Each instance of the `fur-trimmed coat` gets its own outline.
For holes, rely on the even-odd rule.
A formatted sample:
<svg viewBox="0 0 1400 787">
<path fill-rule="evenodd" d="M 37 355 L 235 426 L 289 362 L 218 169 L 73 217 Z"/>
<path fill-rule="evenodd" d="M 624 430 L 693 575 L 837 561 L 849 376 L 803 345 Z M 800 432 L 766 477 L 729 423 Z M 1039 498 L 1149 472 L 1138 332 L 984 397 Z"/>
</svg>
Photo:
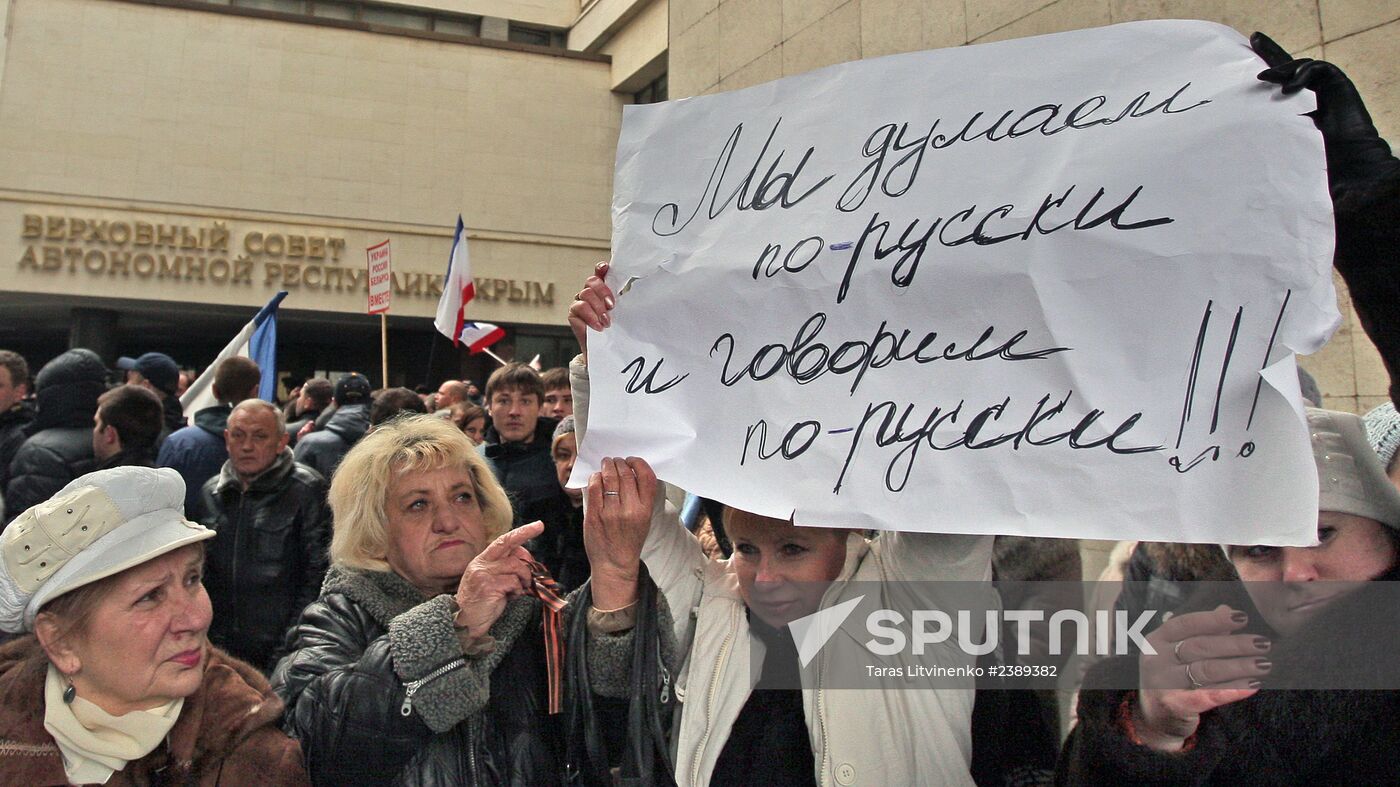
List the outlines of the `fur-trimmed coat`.
<svg viewBox="0 0 1400 787">
<path fill-rule="evenodd" d="M 1110 658 L 1090 669 L 1079 698 L 1079 724 L 1064 745 L 1058 771 L 1058 783 L 1068 785 L 1250 785 L 1381 784 L 1397 782 L 1396 752 L 1400 750 L 1400 691 L 1376 689 L 1284 689 L 1291 685 L 1374 686 L 1400 653 L 1400 613 L 1387 586 L 1400 578 L 1400 570 L 1392 570 L 1376 581 L 1331 604 L 1303 630 L 1286 639 L 1274 639 L 1269 656 L 1274 665 L 1260 693 L 1203 714 L 1191 751 L 1165 754 L 1131 742 L 1118 724 L 1116 714 L 1127 693 L 1122 687 L 1137 685 L 1137 657 Z M 1271 635 L 1252 609 L 1249 632 Z M 1387 685 L 1400 685 L 1392 672 Z"/>
<path fill-rule="evenodd" d="M 288 706 L 287 722 L 306 748 L 308 767 L 316 785 L 548 785 L 563 782 L 563 749 L 558 717 L 546 715 L 546 681 L 540 602 L 528 597 L 511 600 L 490 630 L 492 648 L 468 654 L 453 625 L 455 605 L 447 594 L 428 599 L 394 572 L 370 572 L 333 565 L 326 575 L 321 598 L 305 609 L 298 624 L 288 633 L 290 654 L 279 663 L 271 681 Z M 589 653 L 593 670 L 616 669 L 631 657 L 617 645 L 603 653 Z M 420 681 L 409 698 L 406 685 Z"/>
<path fill-rule="evenodd" d="M 298 743 L 283 733 L 278 725 L 284 707 L 258 670 L 211 647 L 201 687 L 185 701 L 179 717 L 167 737 L 166 744 L 117 772 L 105 783 L 110 787 L 126 785 L 256 785 L 260 787 L 298 787 L 309 784 Z M 49 662 L 33 636 L 25 636 L 0 648 L 0 784 L 30 787 L 68 784 L 58 746 L 44 727 L 44 687 Z"/>
</svg>

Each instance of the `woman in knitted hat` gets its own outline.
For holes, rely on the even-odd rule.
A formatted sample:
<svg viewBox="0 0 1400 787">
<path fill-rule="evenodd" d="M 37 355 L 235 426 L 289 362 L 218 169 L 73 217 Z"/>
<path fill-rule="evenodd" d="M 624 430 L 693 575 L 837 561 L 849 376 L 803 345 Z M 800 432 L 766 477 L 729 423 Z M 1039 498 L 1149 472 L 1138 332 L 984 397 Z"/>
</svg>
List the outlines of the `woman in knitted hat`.
<svg viewBox="0 0 1400 787">
<path fill-rule="evenodd" d="M 206 636 L 213 613 L 201 580 L 205 541 L 216 533 L 183 518 L 184 484 L 175 470 L 123 467 L 87 474 L 68 484 L 49 500 L 25 511 L 0 535 L 0 629 L 26 633 L 0 650 L 0 783 L 9 785 L 100 784 L 231 784 L 300 785 L 308 783 L 297 743 L 278 729 L 282 706 L 258 671 L 210 646 Z"/>
<path fill-rule="evenodd" d="M 1383 463 L 1392 482 L 1400 488 L 1400 460 L 1397 460 L 1397 448 L 1400 448 L 1400 416 L 1393 403 L 1388 402 L 1369 411 L 1364 417 L 1369 442 Z"/>
<path fill-rule="evenodd" d="M 1156 653 L 1112 658 L 1091 668 L 1080 696 L 1079 721 L 1061 756 L 1060 781 L 1070 784 L 1380 783 L 1394 780 L 1393 753 L 1400 748 L 1400 729 L 1392 723 L 1400 708 L 1397 692 L 1354 690 L 1395 687 L 1393 660 L 1400 655 L 1400 629 L 1392 587 L 1400 572 L 1400 496 L 1370 446 L 1360 417 L 1315 408 L 1307 413 L 1319 479 L 1318 545 L 1307 547 L 1233 545 L 1225 548 L 1242 584 L 1201 583 L 1200 593 L 1184 607 L 1198 611 L 1175 615 L 1146 637 Z"/>
<path fill-rule="evenodd" d="M 1225 604 L 1188 599 L 1187 611 L 1168 620 L 1146 638 L 1155 653 L 1109 659 L 1087 673 L 1080 697 L 1079 723 L 1062 752 L 1058 780 L 1068 784 L 1393 784 L 1400 729 L 1393 721 L 1400 709 L 1394 660 L 1400 652 L 1400 609 L 1390 591 L 1400 574 L 1400 495 L 1376 449 L 1384 449 L 1379 428 L 1371 436 L 1357 415 L 1309 409 L 1308 423 L 1319 482 L 1318 545 L 1307 547 L 1240 545 L 1225 548 L 1242 582 L 1226 587 L 1239 595 Z M 1317 93 L 1318 110 L 1311 115 L 1323 135 L 1337 226 L 1335 267 L 1347 282 L 1357 314 L 1390 371 L 1392 399 L 1400 399 L 1400 331 L 1394 253 L 1400 239 L 1400 162 L 1378 134 L 1352 82 L 1332 63 L 1292 58 L 1266 36 L 1256 33 L 1251 44 L 1269 66 L 1258 78 L 1281 85 L 1286 93 L 1309 88 Z"/>
</svg>

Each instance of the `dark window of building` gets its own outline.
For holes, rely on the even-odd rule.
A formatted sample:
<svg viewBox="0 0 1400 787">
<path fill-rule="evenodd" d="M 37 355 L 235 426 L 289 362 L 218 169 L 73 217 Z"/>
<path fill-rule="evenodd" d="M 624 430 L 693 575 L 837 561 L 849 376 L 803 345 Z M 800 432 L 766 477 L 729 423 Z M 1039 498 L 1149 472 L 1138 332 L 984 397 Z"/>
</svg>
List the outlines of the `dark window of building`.
<svg viewBox="0 0 1400 787">
<path fill-rule="evenodd" d="M 508 38 L 511 42 L 549 47 L 563 48 L 565 44 L 565 35 L 561 32 L 511 23 L 509 27 Z"/>
<path fill-rule="evenodd" d="M 663 73 L 650 83 L 635 93 L 633 97 L 635 104 L 644 104 L 668 101 L 667 84 L 667 74 Z"/>
<path fill-rule="evenodd" d="M 307 12 L 307 0 L 232 0 L 231 5 L 236 7 L 303 15 Z"/>
<path fill-rule="evenodd" d="M 311 9 L 311 14 L 318 17 L 345 20 L 355 20 L 357 8 L 354 4 L 335 0 L 312 0 Z"/>
<path fill-rule="evenodd" d="M 572 334 L 564 331 L 550 333 L 538 332 L 528 329 L 517 329 L 514 338 L 514 360 L 528 363 L 535 355 L 539 355 L 542 368 L 547 369 L 559 366 L 567 366 L 568 362 L 578 353 L 578 345 Z"/>
<path fill-rule="evenodd" d="M 447 34 L 465 36 L 480 36 L 480 24 L 479 20 L 466 17 L 452 17 L 434 16 L 432 31 Z"/>
<path fill-rule="evenodd" d="M 361 10 L 361 21 L 397 28 L 429 31 L 431 24 L 431 16 L 413 11 L 369 6 L 363 6 Z"/>
<path fill-rule="evenodd" d="M 259 11 L 268 11 L 297 16 L 363 22 L 389 28 L 417 31 L 428 31 L 463 37 L 477 37 L 480 33 L 480 18 L 472 15 L 448 13 L 394 6 L 361 0 L 203 0 L 206 4 Z"/>
</svg>

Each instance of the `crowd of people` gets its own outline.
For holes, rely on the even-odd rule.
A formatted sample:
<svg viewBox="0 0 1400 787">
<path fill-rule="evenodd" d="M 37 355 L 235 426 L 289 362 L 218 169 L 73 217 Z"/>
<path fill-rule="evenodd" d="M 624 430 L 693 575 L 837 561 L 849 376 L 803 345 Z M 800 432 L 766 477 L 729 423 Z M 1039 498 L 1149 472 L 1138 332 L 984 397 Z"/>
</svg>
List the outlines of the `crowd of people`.
<svg viewBox="0 0 1400 787">
<path fill-rule="evenodd" d="M 0 783 L 11 784 L 1048 784 L 1377 783 L 1395 781 L 1389 755 L 1400 743 L 1394 691 L 1282 690 L 1324 666 L 1383 664 L 1400 629 L 1374 590 L 1400 573 L 1400 318 L 1400 283 L 1393 261 L 1400 244 L 1400 163 L 1379 136 L 1350 80 L 1330 63 L 1294 59 L 1256 33 L 1266 83 L 1316 91 L 1336 217 L 1336 267 L 1392 378 L 1392 402 L 1362 417 L 1313 408 L 1307 418 L 1320 485 L 1316 547 L 1133 544 L 1124 571 L 1142 582 L 1115 600 L 1120 609 L 1172 610 L 1148 628 L 1149 650 L 1102 659 L 1084 674 L 1072 725 L 1062 732 L 1053 694 L 967 682 L 939 690 L 833 690 L 828 653 L 801 655 L 789 623 L 867 593 L 909 595 L 925 580 L 995 583 L 1007 608 L 1082 604 L 1035 597 L 1034 580 L 1080 578 L 1075 541 L 805 527 L 666 488 L 643 457 L 606 458 L 582 490 L 567 485 L 589 424 L 588 334 L 609 329 L 616 301 L 608 263 L 599 263 L 574 300 L 568 320 L 582 351 L 566 369 L 504 363 L 483 383 L 447 379 L 435 389 L 377 389 L 360 373 L 303 381 L 280 406 L 257 397 L 264 369 L 245 357 L 226 358 L 213 371 L 214 405 L 186 414 L 178 398 L 194 377 L 161 351 L 118 359 L 114 372 L 90 349 L 64 351 L 32 375 L 23 356 L 0 349 L 0 631 Z M 1216 579 L 1238 590 L 1231 604 L 1207 605 L 1189 583 Z M 1363 643 L 1342 621 L 1361 608 L 1387 610 Z M 949 647 L 927 661 L 953 671 L 978 660 Z M 1353 582 L 1349 593 L 1327 590 L 1321 579 Z M 1050 655 L 1032 648 L 1027 663 L 1046 664 Z"/>
</svg>

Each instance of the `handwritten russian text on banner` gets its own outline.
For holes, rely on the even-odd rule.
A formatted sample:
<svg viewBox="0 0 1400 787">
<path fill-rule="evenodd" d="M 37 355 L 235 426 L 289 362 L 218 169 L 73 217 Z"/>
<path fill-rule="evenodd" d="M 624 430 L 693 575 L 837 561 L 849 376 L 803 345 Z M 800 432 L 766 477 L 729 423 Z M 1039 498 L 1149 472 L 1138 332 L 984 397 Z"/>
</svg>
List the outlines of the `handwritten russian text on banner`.
<svg viewBox="0 0 1400 787">
<path fill-rule="evenodd" d="M 592 422 L 575 480 L 606 455 L 644 455 L 667 481 L 745 509 L 816 525 L 1122 539 L 1299 544 L 1313 540 L 1318 487 L 1299 410 L 1292 354 L 1318 350 L 1339 322 L 1330 274 L 1332 227 L 1320 136 L 1303 113 L 1315 107 L 1308 91 L 1287 98 L 1254 77 L 1264 67 L 1237 32 L 1205 22 L 1145 22 L 979 46 L 903 55 L 837 66 L 727 94 L 626 109 L 615 178 L 613 287 L 632 281 L 614 311 L 614 328 L 591 338 Z"/>
</svg>

